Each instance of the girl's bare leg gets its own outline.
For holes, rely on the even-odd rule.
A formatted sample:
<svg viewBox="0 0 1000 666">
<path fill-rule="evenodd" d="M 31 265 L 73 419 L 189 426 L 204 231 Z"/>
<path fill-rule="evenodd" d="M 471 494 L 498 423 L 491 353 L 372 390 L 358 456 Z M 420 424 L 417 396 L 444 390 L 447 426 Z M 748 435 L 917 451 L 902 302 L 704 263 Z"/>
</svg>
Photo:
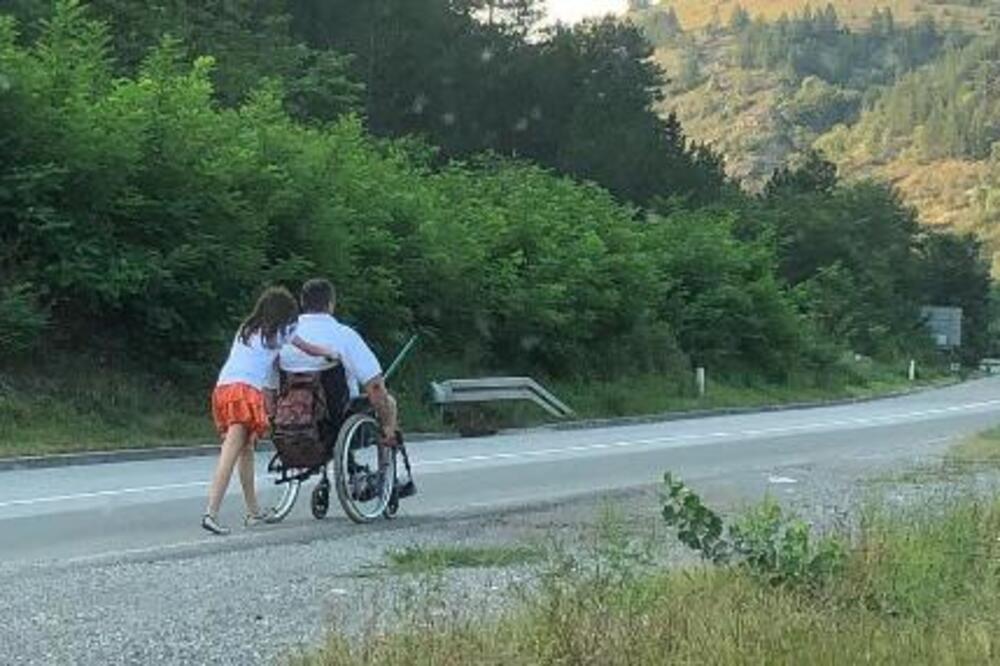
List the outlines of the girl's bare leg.
<svg viewBox="0 0 1000 666">
<path fill-rule="evenodd" d="M 241 452 L 245 448 L 248 437 L 247 427 L 238 423 L 230 426 L 223 441 L 217 467 L 211 484 L 206 512 L 213 517 L 217 516 L 225 493 L 232 475 L 233 468 Z"/>
<path fill-rule="evenodd" d="M 260 514 L 260 509 L 255 490 L 254 457 L 254 449 L 255 437 L 250 437 L 240 453 L 238 461 L 238 471 L 247 511 L 249 515 L 256 516 Z"/>
</svg>

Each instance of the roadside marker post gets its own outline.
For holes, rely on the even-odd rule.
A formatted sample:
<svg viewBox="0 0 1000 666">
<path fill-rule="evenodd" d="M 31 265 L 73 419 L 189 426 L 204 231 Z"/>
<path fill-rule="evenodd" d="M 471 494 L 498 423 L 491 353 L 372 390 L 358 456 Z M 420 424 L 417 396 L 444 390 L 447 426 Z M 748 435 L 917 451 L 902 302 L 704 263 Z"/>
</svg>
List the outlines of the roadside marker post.
<svg viewBox="0 0 1000 666">
<path fill-rule="evenodd" d="M 698 367 L 696 370 L 696 385 L 698 397 L 704 397 L 706 393 L 706 371 L 704 367 Z"/>
<path fill-rule="evenodd" d="M 909 381 L 915 381 L 916 377 L 916 364 L 915 360 L 911 360 L 909 364 L 908 375 Z"/>
</svg>

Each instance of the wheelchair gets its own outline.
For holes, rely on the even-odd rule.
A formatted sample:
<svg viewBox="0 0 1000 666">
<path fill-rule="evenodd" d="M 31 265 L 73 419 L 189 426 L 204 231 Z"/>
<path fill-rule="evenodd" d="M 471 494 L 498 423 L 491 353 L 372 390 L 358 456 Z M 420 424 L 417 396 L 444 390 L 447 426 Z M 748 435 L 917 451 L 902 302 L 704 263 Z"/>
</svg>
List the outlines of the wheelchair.
<svg viewBox="0 0 1000 666">
<path fill-rule="evenodd" d="M 311 494 L 311 512 L 316 519 L 323 519 L 329 511 L 332 486 L 344 512 L 351 521 L 361 524 L 369 523 L 379 518 L 392 519 L 397 513 L 402 499 L 416 493 L 409 459 L 401 432 L 397 432 L 395 444 L 389 445 L 381 440 L 381 427 L 374 409 L 365 398 L 350 398 L 343 368 L 338 366 L 330 370 L 310 375 L 290 375 L 282 373 L 279 397 L 295 382 L 314 382 L 313 390 L 324 397 L 323 414 L 315 425 L 319 435 L 297 442 L 275 440 L 276 452 L 268 464 L 268 472 L 276 475 L 275 484 L 283 486 L 281 497 L 272 510 L 273 522 L 279 522 L 289 515 L 296 502 L 303 483 L 312 477 L 320 476 Z"/>
</svg>

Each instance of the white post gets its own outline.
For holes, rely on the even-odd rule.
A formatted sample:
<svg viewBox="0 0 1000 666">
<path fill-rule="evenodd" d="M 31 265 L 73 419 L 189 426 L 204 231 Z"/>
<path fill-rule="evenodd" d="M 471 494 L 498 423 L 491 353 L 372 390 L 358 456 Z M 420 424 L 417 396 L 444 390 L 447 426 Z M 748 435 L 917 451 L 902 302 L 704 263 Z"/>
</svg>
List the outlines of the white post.
<svg viewBox="0 0 1000 666">
<path fill-rule="evenodd" d="M 916 361 L 911 359 L 909 364 L 908 377 L 910 382 L 915 381 L 916 377 Z"/>
<path fill-rule="evenodd" d="M 696 370 L 696 382 L 697 392 L 699 397 L 704 397 L 706 393 L 706 372 L 704 367 L 698 367 Z"/>
</svg>

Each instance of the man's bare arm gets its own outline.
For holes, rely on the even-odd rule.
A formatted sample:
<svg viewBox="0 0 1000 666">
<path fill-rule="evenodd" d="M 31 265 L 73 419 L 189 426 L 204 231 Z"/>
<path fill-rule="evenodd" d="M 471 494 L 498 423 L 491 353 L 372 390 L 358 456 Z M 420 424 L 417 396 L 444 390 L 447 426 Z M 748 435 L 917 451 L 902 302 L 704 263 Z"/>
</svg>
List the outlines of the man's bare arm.
<svg viewBox="0 0 1000 666">
<path fill-rule="evenodd" d="M 391 441 L 395 438 L 395 434 L 398 429 L 398 418 L 395 400 L 386 388 L 383 377 L 379 375 L 368 382 L 365 386 L 365 392 L 368 399 L 374 408 L 379 421 L 382 425 L 383 437 Z"/>
<path fill-rule="evenodd" d="M 296 335 L 291 339 L 291 344 L 307 354 L 316 357 L 321 357 L 328 362 L 332 363 L 337 360 L 337 355 L 331 350 L 325 347 L 309 343 Z"/>
</svg>

